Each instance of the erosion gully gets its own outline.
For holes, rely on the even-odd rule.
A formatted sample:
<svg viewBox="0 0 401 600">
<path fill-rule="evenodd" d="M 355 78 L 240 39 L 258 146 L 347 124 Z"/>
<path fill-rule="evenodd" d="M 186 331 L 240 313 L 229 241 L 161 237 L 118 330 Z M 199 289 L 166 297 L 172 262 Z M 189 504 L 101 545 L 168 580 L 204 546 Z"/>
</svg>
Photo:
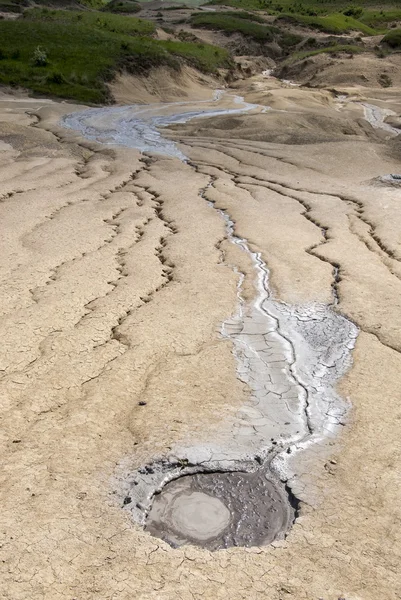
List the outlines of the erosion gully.
<svg viewBox="0 0 401 600">
<path fill-rule="evenodd" d="M 247 240 L 238 235 L 229 214 L 215 207 L 207 198 L 208 189 L 215 185 L 212 176 L 208 186 L 198 193 L 224 219 L 227 238 L 252 260 L 255 284 L 255 296 L 253 302 L 245 302 L 242 296 L 244 275 L 232 266 L 237 275 L 238 310 L 221 325 L 221 336 L 231 340 L 237 363 L 237 376 L 249 387 L 250 396 L 233 419 L 224 420 L 209 442 L 183 444 L 164 457 L 155 457 L 154 461 L 131 473 L 123 485 L 124 508 L 130 511 L 133 519 L 151 533 L 175 547 L 188 543 L 215 550 L 232 546 L 261 546 L 284 537 L 296 518 L 298 509 L 297 474 L 303 456 L 312 445 L 321 448 L 333 438 L 344 422 L 348 404 L 335 392 L 335 384 L 351 365 L 351 354 L 358 332 L 355 325 L 332 309 L 338 300 L 334 292 L 332 304 L 289 305 L 274 298 L 269 287 L 269 269 L 260 253 L 251 248 Z M 218 91 L 211 102 L 182 102 L 85 110 L 64 117 L 64 126 L 77 130 L 85 137 L 102 143 L 124 145 L 143 151 L 168 155 L 187 162 L 196 170 L 173 141 L 163 138 L 160 128 L 196 118 L 261 111 L 267 108 L 244 102 L 243 98 Z"/>
</svg>

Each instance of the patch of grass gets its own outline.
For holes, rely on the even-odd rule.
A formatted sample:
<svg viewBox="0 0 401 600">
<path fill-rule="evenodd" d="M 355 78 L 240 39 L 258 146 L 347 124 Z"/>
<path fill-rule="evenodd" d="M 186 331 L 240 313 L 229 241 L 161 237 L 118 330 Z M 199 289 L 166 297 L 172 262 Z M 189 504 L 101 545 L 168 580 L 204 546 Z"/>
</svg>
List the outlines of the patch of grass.
<svg viewBox="0 0 401 600">
<path fill-rule="evenodd" d="M 106 4 L 107 0 L 78 0 L 78 4 L 80 4 L 89 8 L 96 9 L 100 9 Z"/>
<path fill-rule="evenodd" d="M 259 15 L 254 13 L 251 13 L 247 11 L 230 11 L 224 12 L 222 11 L 217 14 L 220 16 L 229 17 L 233 17 L 251 21 L 263 24 L 267 23 L 266 22 L 264 18 Z M 212 13 L 207 13 L 210 14 Z"/>
<path fill-rule="evenodd" d="M 397 8 L 397 2 L 378 2 L 374 0 L 355 0 L 351 2 L 347 0 L 212 0 L 208 4 L 232 6 L 240 9 L 257 10 L 262 10 L 271 15 L 291 15 L 302 24 L 335 34 L 343 33 L 352 30 L 360 31 L 368 35 L 374 35 L 374 33 L 384 33 L 390 24 L 395 24 L 401 20 L 401 8 Z M 307 20 L 312 17 L 313 21 Z"/>
<path fill-rule="evenodd" d="M 185 5 L 181 4 L 180 5 L 176 5 L 168 6 L 162 9 L 165 11 L 171 11 L 182 10 L 186 8 Z"/>
<path fill-rule="evenodd" d="M 280 38 L 279 39 L 279 44 L 284 48 L 290 48 L 296 45 L 301 42 L 304 38 L 301 36 L 283 31 L 282 30 Z"/>
<path fill-rule="evenodd" d="M 181 42 L 168 40 L 158 42 L 162 48 L 175 56 L 179 56 L 200 70 L 206 73 L 216 73 L 219 68 L 229 68 L 233 66 L 231 57 L 228 51 L 222 48 L 215 46 L 201 43 Z"/>
<path fill-rule="evenodd" d="M 200 27 L 219 30 L 229 33 L 240 33 L 245 36 L 261 42 L 272 41 L 275 28 L 250 21 L 242 17 L 239 18 L 231 13 L 199 13 L 191 16 L 191 24 L 195 27 Z"/>
<path fill-rule="evenodd" d="M 106 4 L 108 0 L 36 0 L 35 4 L 55 8 L 76 8 L 80 6 L 93 9 L 101 9 Z M 11 12 L 21 12 L 33 4 L 30 0 L 0 0 L 0 10 L 7 10 Z"/>
<path fill-rule="evenodd" d="M 132 73 L 141 74 L 148 72 L 154 66 L 167 65 L 178 69 L 183 60 L 207 72 L 216 72 L 217 68 L 230 66 L 230 56 L 226 50 L 209 45 L 156 40 L 150 37 L 130 35 L 91 25 L 92 21 L 75 20 L 73 14 L 71 19 L 51 20 L 19 19 L 15 21 L 0 21 L 0 44 L 1 56 L 0 83 L 8 85 L 25 87 L 43 95 L 52 95 L 86 103 L 105 103 L 111 100 L 106 83 L 112 79 L 118 71 L 124 68 Z M 136 19 L 125 17 L 128 22 Z M 39 56 L 46 59 L 38 60 Z"/>
<path fill-rule="evenodd" d="M 135 2 L 130 0 L 112 0 L 104 6 L 102 10 L 105 12 L 119 13 L 124 14 L 130 14 L 140 12 L 142 8 L 141 4 L 139 2 Z"/>
<path fill-rule="evenodd" d="M 367 35 L 375 35 L 377 31 L 352 17 L 347 16 L 341 13 L 338 13 L 325 16 L 290 15 L 286 15 L 278 18 L 290 20 L 290 22 L 302 25 L 328 33 L 335 34 L 341 34 L 353 31 L 359 31 Z"/>
<path fill-rule="evenodd" d="M 303 59 L 321 54 L 335 54 L 341 52 L 345 52 L 349 54 L 356 54 L 364 52 L 364 49 L 361 47 L 353 45 L 348 45 L 338 45 L 330 46 L 314 50 L 309 51 L 297 52 L 293 53 L 285 62 L 284 64 L 291 64 L 299 60 L 303 60 Z"/>
<path fill-rule="evenodd" d="M 214 30 L 218 30 L 230 33 L 239 33 L 260 43 L 276 41 L 285 51 L 302 41 L 303 37 L 271 25 L 266 24 L 265 20 L 257 15 L 243 11 L 236 12 L 202 13 L 192 14 L 191 23 L 194 27 L 201 27 Z"/>
<path fill-rule="evenodd" d="M 0 36 L 3 52 L 7 57 L 2 62 L 0 73 L 0 83 L 30 88 L 35 92 L 69 98 L 84 102 L 95 103 L 108 101 L 108 93 L 105 82 L 111 78 L 112 68 L 121 52 L 121 40 L 114 40 L 110 34 L 96 30 L 91 31 L 85 26 L 66 27 L 60 23 L 31 22 L 25 19 L 14 21 L 0 21 Z M 35 52 L 39 46 L 47 56 L 48 64 L 41 66 L 35 64 Z M 51 75 L 56 72 L 61 73 L 63 80 L 62 84 L 51 80 Z M 12 57 L 18 51 L 18 59 Z"/>
<path fill-rule="evenodd" d="M 377 11 L 364 11 L 362 15 L 359 19 L 360 21 L 373 28 L 379 28 L 386 27 L 388 23 L 394 22 L 401 21 L 401 9 L 393 9 L 395 10 Z"/>
<path fill-rule="evenodd" d="M 395 49 L 401 49 L 401 28 L 397 29 L 395 29 L 388 32 L 384 37 L 382 41 L 382 43 L 387 44 L 390 48 Z"/>
<path fill-rule="evenodd" d="M 55 22 L 64 24 L 66 26 L 80 24 L 94 29 L 113 33 L 138 36 L 139 35 L 149 36 L 155 32 L 155 25 L 149 21 L 147 21 L 133 17 L 128 18 L 122 15 L 112 14 L 96 11 L 51 10 L 44 8 L 37 8 L 24 11 L 24 19 L 31 21 L 46 22 Z"/>
<path fill-rule="evenodd" d="M 241 8 L 249 10 L 260 10 L 263 8 L 262 4 L 263 0 L 210 0 L 206 5 L 215 5 L 231 7 L 236 8 Z"/>
<path fill-rule="evenodd" d="M 251 10 L 265 10 L 271 14 L 279 14 L 285 12 L 293 12 L 296 14 L 310 14 L 310 12 L 317 14 L 327 15 L 332 13 L 343 12 L 351 7 L 360 8 L 364 11 L 370 9 L 374 9 L 378 12 L 382 11 L 393 10 L 397 4 L 397 0 L 304 0 L 211 0 L 206 4 L 215 5 L 222 5 Z"/>
<path fill-rule="evenodd" d="M 131 42 L 126 50 L 125 55 L 120 63 L 125 69 L 134 74 L 136 73 L 145 74 L 151 68 L 155 66 L 166 65 L 174 68 L 179 69 L 181 63 L 179 59 L 181 59 L 192 66 L 206 73 L 216 73 L 219 68 L 228 68 L 232 66 L 231 58 L 228 52 L 224 49 L 207 44 L 184 41 L 143 39 L 139 40 L 134 40 L 134 44 Z"/>
</svg>

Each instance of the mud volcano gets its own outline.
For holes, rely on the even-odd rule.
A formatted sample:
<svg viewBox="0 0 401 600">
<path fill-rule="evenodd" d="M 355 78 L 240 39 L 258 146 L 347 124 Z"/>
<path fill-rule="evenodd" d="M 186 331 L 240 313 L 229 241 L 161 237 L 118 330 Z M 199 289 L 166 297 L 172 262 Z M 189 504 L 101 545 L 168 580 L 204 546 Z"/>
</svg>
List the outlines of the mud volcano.
<svg viewBox="0 0 401 600">
<path fill-rule="evenodd" d="M 131 513 L 132 519 L 152 534 L 175 546 L 189 543 L 212 550 L 234 546 L 262 546 L 285 536 L 296 516 L 294 497 L 305 498 L 304 475 L 308 468 L 302 457 L 312 445 L 317 444 L 319 453 L 330 452 L 330 442 L 344 423 L 348 405 L 334 390 L 337 382 L 351 364 L 351 354 L 358 331 L 352 323 L 333 309 L 337 303 L 338 266 L 333 263 L 332 303 L 328 304 L 289 305 L 273 298 L 269 286 L 269 270 L 260 253 L 252 249 L 246 239 L 238 236 L 229 214 L 214 205 L 215 175 L 209 174 L 209 181 L 197 194 L 224 220 L 227 239 L 245 253 L 253 266 L 254 300 L 246 303 L 242 295 L 244 275 L 226 261 L 225 253 L 221 251 L 221 268 L 230 267 L 238 276 L 237 292 L 238 304 L 236 312 L 222 324 L 221 336 L 231 342 L 237 365 L 237 376 L 248 387 L 249 397 L 234 415 L 222 420 L 209 438 L 193 437 L 173 447 L 169 455 L 155 458 L 153 462 L 119 476 L 122 506 Z M 76 129 L 90 139 L 137 148 L 143 152 L 156 151 L 186 161 L 196 172 L 200 167 L 188 161 L 173 141 L 163 138 L 158 128 L 174 123 L 183 123 L 195 117 L 234 114 L 263 109 L 228 94 L 229 106 L 215 107 L 223 99 L 219 93 L 209 108 L 190 103 L 166 103 L 162 105 L 92 109 L 65 117 L 63 125 Z M 373 112 L 365 105 L 366 113 L 382 124 L 380 110 Z M 321 245 L 327 242 L 326 230 L 322 230 Z"/>
<path fill-rule="evenodd" d="M 268 478 L 264 469 L 260 469 L 253 473 L 241 472 L 228 472 L 206 473 L 184 476 L 167 484 L 155 498 L 147 519 L 145 528 L 153 535 L 162 539 L 174 547 L 189 543 L 214 550 L 236 546 L 259 546 L 268 544 L 284 534 L 288 529 L 295 516 L 295 510 L 290 506 L 286 492 Z"/>
</svg>

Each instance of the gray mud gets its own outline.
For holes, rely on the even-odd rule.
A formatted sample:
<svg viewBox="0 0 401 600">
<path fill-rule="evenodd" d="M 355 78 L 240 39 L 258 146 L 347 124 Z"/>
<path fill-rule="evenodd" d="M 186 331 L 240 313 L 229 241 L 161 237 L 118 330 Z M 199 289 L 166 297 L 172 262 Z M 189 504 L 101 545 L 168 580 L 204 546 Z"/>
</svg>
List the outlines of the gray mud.
<svg viewBox="0 0 401 600">
<path fill-rule="evenodd" d="M 79 131 L 85 138 L 109 145 L 121 145 L 137 149 L 143 152 L 155 152 L 185 160 L 187 159 L 174 142 L 162 136 L 159 129 L 174 124 L 183 124 L 196 118 L 200 118 L 243 114 L 255 109 L 266 111 L 264 107 L 248 103 L 240 96 L 223 94 L 230 102 L 233 108 L 219 107 L 219 103 L 223 95 L 222 90 L 216 90 L 213 100 L 209 101 L 165 103 L 91 109 L 67 115 L 63 118 L 62 123 L 65 127 Z"/>
<path fill-rule="evenodd" d="M 269 271 L 260 253 L 253 251 L 246 240 L 236 235 L 234 223 L 224 211 L 217 210 L 225 222 L 227 239 L 237 246 L 251 258 L 254 269 L 256 295 L 253 303 L 245 304 L 241 296 L 243 276 L 233 267 L 238 276 L 238 311 L 222 325 L 221 336 L 231 339 L 237 362 L 237 375 L 250 389 L 250 397 L 233 418 L 224 420 L 208 441 L 185 440 L 166 457 L 156 458 L 154 462 L 126 475 L 120 487 L 125 506 L 135 520 L 151 533 L 175 546 L 190 543 L 214 550 L 231 546 L 260 546 L 284 537 L 295 518 L 297 480 L 300 455 L 318 443 L 320 452 L 344 423 L 348 404 L 335 392 L 335 385 L 349 367 L 358 330 L 351 322 L 332 309 L 337 302 L 336 289 L 333 283 L 333 301 L 331 305 L 315 304 L 291 306 L 273 299 L 269 287 Z M 77 113 L 65 118 L 64 125 L 75 128 L 91 139 L 135 147 L 143 151 L 153 150 L 185 160 L 184 156 L 173 142 L 164 139 L 156 128 L 197 117 L 244 112 L 258 107 L 244 104 L 238 109 L 217 109 L 212 101 L 204 110 L 191 110 L 191 103 L 98 109 Z M 207 201 L 207 188 L 199 191 L 200 198 Z M 338 274 L 333 267 L 333 282 Z M 216 210 L 209 201 L 210 210 Z"/>
<path fill-rule="evenodd" d="M 273 541 L 284 531 L 288 529 L 295 516 L 294 509 L 289 505 L 286 492 L 283 487 L 268 479 L 265 470 L 261 468 L 253 472 L 227 472 L 198 474 L 191 476 L 185 476 L 169 483 L 164 487 L 162 493 L 155 496 L 145 527 L 151 534 L 161 538 L 173 546 L 179 546 L 187 542 L 214 550 L 236 546 L 259 546 L 268 544 Z"/>
<path fill-rule="evenodd" d="M 366 103 L 362 103 L 364 110 L 365 119 L 371 124 L 371 126 L 377 129 L 381 129 L 394 136 L 400 135 L 400 130 L 394 127 L 390 124 L 386 122 L 386 118 L 396 116 L 395 112 L 389 109 L 384 109 L 374 105 Z"/>
</svg>

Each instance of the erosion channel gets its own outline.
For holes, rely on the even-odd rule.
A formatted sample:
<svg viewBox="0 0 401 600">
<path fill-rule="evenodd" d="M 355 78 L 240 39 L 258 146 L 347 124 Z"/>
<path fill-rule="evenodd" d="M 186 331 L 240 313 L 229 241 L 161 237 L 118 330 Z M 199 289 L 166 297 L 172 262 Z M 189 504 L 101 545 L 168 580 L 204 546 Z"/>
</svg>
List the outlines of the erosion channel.
<svg viewBox="0 0 401 600">
<path fill-rule="evenodd" d="M 243 287 L 244 275 L 235 264 L 230 265 L 221 249 L 221 267 L 233 269 L 237 275 L 238 310 L 221 325 L 221 336 L 230 339 L 236 359 L 238 377 L 251 390 L 248 399 L 233 418 L 224 420 L 208 441 L 184 440 L 166 456 L 158 457 L 131 474 L 124 485 L 124 507 L 132 513 L 132 517 L 152 534 L 175 546 L 190 543 L 215 550 L 232 546 L 260 546 L 284 537 L 296 517 L 298 504 L 296 484 L 299 461 L 318 442 L 321 453 L 344 422 L 348 404 L 335 391 L 336 383 L 350 366 L 352 350 L 358 333 L 356 326 L 336 311 L 336 268 L 333 264 L 333 296 L 331 304 L 290 305 L 274 298 L 269 286 L 269 269 L 260 252 L 236 233 L 235 224 L 228 213 L 213 205 L 214 179 L 211 175 L 208 186 L 199 190 L 199 201 L 209 202 L 210 210 L 217 210 L 225 223 L 226 237 L 252 260 L 255 292 L 252 302 L 244 300 Z M 241 98 L 217 91 L 211 102 L 182 102 L 85 110 L 64 117 L 63 124 L 88 138 L 102 143 L 123 145 L 138 149 L 146 154 L 142 164 L 162 154 L 187 162 L 196 172 L 200 166 L 188 159 L 175 143 L 162 135 L 160 128 L 198 118 L 265 111 L 266 108 L 244 102 Z"/>
</svg>

